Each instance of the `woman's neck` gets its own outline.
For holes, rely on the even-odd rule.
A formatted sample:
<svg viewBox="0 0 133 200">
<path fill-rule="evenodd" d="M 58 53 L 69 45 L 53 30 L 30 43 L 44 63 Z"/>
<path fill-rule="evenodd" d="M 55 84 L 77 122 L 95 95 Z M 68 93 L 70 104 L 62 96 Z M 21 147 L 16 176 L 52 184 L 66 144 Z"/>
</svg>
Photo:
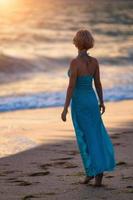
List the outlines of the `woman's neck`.
<svg viewBox="0 0 133 200">
<path fill-rule="evenodd" d="M 78 56 L 88 56 L 88 54 L 86 49 L 81 49 L 83 50 L 78 50 Z"/>
</svg>

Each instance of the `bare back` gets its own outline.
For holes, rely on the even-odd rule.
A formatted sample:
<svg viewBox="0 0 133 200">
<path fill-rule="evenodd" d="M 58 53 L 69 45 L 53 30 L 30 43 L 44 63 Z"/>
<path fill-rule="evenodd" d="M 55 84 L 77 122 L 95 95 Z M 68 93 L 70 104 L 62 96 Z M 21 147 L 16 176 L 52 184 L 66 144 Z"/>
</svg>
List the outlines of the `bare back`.
<svg viewBox="0 0 133 200">
<path fill-rule="evenodd" d="M 96 66 L 95 58 L 94 58 L 90 56 L 87 56 L 83 57 L 78 57 L 76 58 L 77 70 L 77 76 L 81 76 L 88 75 L 94 76 L 96 70 L 97 64 Z"/>
<path fill-rule="evenodd" d="M 71 77 L 69 85 L 72 85 L 72 87 L 74 86 L 76 82 L 76 78 L 80 76 L 84 76 L 91 75 L 94 79 L 94 84 L 96 88 L 96 90 L 100 90 L 101 91 L 100 93 L 102 93 L 102 87 L 101 83 L 100 76 L 99 64 L 96 58 L 90 56 L 83 52 L 86 55 L 78 56 L 82 54 L 79 54 L 76 58 L 75 57 L 72 61 L 70 65 L 70 68 L 69 69 L 71 73 Z M 97 92 L 99 93 L 99 91 Z"/>
</svg>

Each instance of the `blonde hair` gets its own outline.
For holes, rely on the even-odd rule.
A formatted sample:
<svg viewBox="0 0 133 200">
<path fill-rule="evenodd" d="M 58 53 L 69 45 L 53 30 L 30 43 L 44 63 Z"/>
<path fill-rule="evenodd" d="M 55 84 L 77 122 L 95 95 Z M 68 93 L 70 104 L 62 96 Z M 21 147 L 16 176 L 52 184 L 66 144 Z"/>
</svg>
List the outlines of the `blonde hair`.
<svg viewBox="0 0 133 200">
<path fill-rule="evenodd" d="M 78 49 L 80 50 L 84 49 L 89 50 L 87 49 L 93 48 L 94 44 L 94 39 L 89 31 L 85 29 L 80 29 L 82 30 L 79 30 L 76 34 L 73 39 L 73 42 Z"/>
</svg>

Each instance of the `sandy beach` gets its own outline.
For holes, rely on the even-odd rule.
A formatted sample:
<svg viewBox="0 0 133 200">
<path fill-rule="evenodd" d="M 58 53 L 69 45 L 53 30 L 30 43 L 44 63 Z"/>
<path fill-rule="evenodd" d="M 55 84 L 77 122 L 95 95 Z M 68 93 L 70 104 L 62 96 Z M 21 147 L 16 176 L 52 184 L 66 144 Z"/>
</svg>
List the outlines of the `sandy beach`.
<svg viewBox="0 0 133 200">
<path fill-rule="evenodd" d="M 79 200 L 91 199 L 96 200 L 100 199 L 119 200 L 130 200 L 133 196 L 133 170 L 132 149 L 133 143 L 132 134 L 133 100 L 125 100 L 127 101 L 112 102 L 106 103 L 106 113 L 104 113 L 103 118 L 106 127 L 114 145 L 115 149 L 117 164 L 116 170 L 112 172 L 105 172 L 103 180 L 103 187 L 97 188 L 93 187 L 94 181 L 93 179 L 89 184 L 85 185 L 80 184 L 79 181 L 83 179 L 85 175 L 74 132 L 71 120 L 70 109 L 66 124 L 60 120 L 60 114 L 62 110 L 62 107 L 42 109 L 26 110 L 11 112 L 0 113 L 0 156 L 1 154 L 0 163 L 0 200 L 26 200 L 35 199 L 60 200 L 64 199 Z"/>
</svg>

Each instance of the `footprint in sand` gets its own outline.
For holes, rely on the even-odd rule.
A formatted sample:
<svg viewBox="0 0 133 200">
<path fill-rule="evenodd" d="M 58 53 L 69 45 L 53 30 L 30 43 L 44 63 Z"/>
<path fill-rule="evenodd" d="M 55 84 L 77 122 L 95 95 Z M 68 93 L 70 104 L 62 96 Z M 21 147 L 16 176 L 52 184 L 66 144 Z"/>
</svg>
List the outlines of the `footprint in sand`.
<svg viewBox="0 0 133 200">
<path fill-rule="evenodd" d="M 40 198 L 41 196 L 45 197 L 43 196 L 50 196 L 58 194 L 55 192 L 44 192 L 39 194 L 33 195 L 27 195 L 21 199 L 24 200 L 31 200 L 33 198 Z"/>
<path fill-rule="evenodd" d="M 62 165 L 66 163 L 65 161 L 57 161 L 59 162 L 48 163 L 40 165 L 41 168 L 46 170 L 47 169 L 49 168 L 47 167 L 54 167 L 60 165 Z"/>
<path fill-rule="evenodd" d="M 14 178 L 8 178 L 7 180 L 11 181 L 16 180 L 15 176 Z"/>
<path fill-rule="evenodd" d="M 8 178 L 8 181 L 12 183 L 20 183 L 17 185 L 22 186 L 26 186 L 34 184 L 32 183 L 27 181 L 19 180 L 16 178 Z"/>
<path fill-rule="evenodd" d="M 133 188 L 133 186 L 131 185 L 130 185 L 125 188 Z"/>
<path fill-rule="evenodd" d="M 30 195 L 27 195 L 21 199 L 24 200 L 31 200 L 31 198 L 36 198 L 38 196 Z"/>
<path fill-rule="evenodd" d="M 20 183 L 17 185 L 22 186 L 27 186 L 32 185 L 32 183 L 27 181 L 26 181 L 17 180 L 12 182 Z"/>
<path fill-rule="evenodd" d="M 19 181 L 21 182 L 17 185 L 21 186 L 25 186 L 34 185 L 30 182 L 26 181 Z"/>
<path fill-rule="evenodd" d="M 72 163 L 65 163 L 63 167 L 64 168 L 77 168 L 78 166 Z"/>
<path fill-rule="evenodd" d="M 50 174 L 50 172 L 48 171 L 44 171 L 46 172 L 37 172 L 29 174 L 29 176 L 44 176 Z"/>
<path fill-rule="evenodd" d="M 53 165 L 50 163 L 45 163 L 47 164 L 43 164 L 39 166 L 40 168 L 46 170 Z"/>
<path fill-rule="evenodd" d="M 119 139 L 120 137 L 121 136 L 114 134 L 116 135 L 113 135 L 109 136 L 113 139 Z"/>
<path fill-rule="evenodd" d="M 43 169 L 48 169 L 48 167 L 56 167 L 69 168 L 74 168 L 78 167 L 78 166 L 72 163 L 64 161 L 60 161 L 60 158 L 59 161 L 51 162 L 53 163 L 47 163 L 39 166 Z M 67 158 L 62 158 L 64 160 Z"/>
<path fill-rule="evenodd" d="M 65 157 L 61 158 L 51 159 L 52 161 L 61 160 L 69 160 L 75 158 L 73 157 Z"/>
<path fill-rule="evenodd" d="M 21 181 L 14 177 L 12 178 L 11 178 L 6 179 L 10 182 L 21 182 Z"/>
<path fill-rule="evenodd" d="M 120 161 L 115 164 L 118 166 L 123 166 L 127 165 L 127 163 L 123 161 Z"/>
</svg>

